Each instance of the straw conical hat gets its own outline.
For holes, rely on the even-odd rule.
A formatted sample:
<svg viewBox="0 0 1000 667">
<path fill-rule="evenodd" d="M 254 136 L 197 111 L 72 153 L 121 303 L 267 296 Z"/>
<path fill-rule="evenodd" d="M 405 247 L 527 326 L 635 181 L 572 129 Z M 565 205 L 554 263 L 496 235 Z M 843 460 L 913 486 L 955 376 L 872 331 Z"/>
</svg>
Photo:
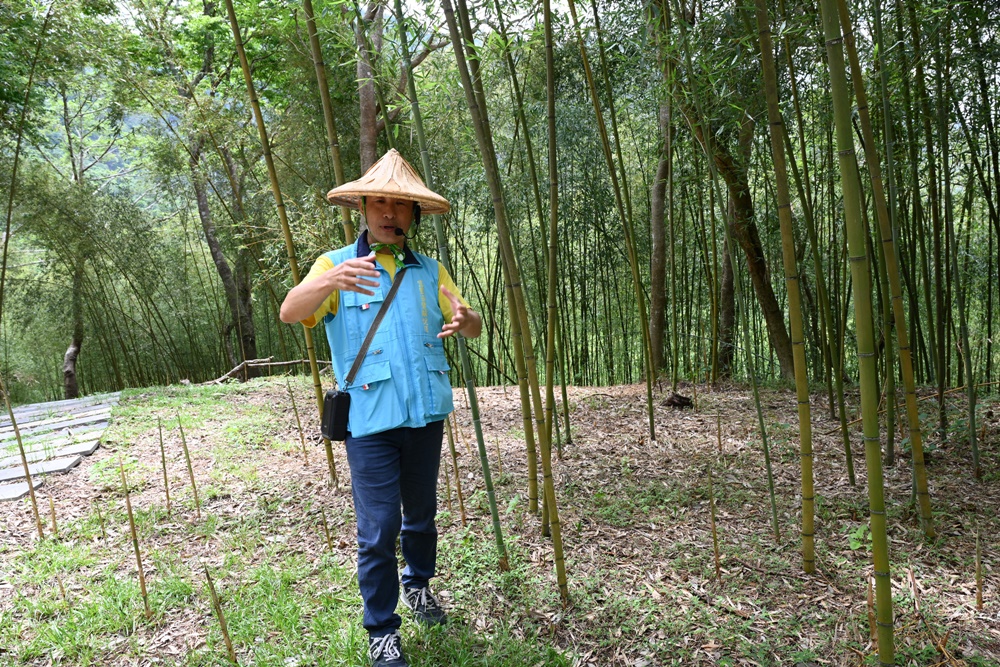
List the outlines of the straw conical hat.
<svg viewBox="0 0 1000 667">
<path fill-rule="evenodd" d="M 450 211 L 450 204 L 446 199 L 426 187 L 418 172 L 394 149 L 391 149 L 381 158 L 360 178 L 337 187 L 330 191 L 327 196 L 331 204 L 358 209 L 361 197 L 385 196 L 416 201 L 420 204 L 423 213 L 432 214 L 442 214 Z"/>
</svg>

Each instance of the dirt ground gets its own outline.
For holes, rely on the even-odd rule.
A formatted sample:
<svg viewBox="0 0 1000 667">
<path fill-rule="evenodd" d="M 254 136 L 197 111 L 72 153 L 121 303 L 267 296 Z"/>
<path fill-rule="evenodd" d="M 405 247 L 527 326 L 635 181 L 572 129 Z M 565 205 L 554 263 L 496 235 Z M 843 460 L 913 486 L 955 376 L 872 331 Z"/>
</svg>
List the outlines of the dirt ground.
<svg viewBox="0 0 1000 667">
<path fill-rule="evenodd" d="M 726 663 L 731 648 L 712 627 L 696 627 L 701 617 L 747 645 L 798 647 L 803 664 L 861 665 L 875 653 L 868 636 L 867 583 L 872 571 L 867 532 L 866 469 L 858 424 L 851 428 L 857 484 L 850 486 L 841 437 L 821 395 L 813 396 L 817 573 L 803 573 L 798 536 L 801 492 L 794 392 L 770 390 L 762 394 L 770 445 L 780 537 L 774 540 L 765 463 L 751 394 L 746 390 L 682 386 L 680 392 L 695 399 L 695 410 L 676 411 L 664 405 L 666 389 L 655 392 L 655 440 L 650 439 L 644 385 L 593 388 L 569 388 L 572 443 L 562 434 L 562 457 L 554 457 L 553 473 L 572 604 L 564 610 L 550 594 L 548 606 L 512 610 L 502 588 L 484 582 L 479 601 L 463 603 L 484 630 L 499 622 L 543 632 L 578 665 L 659 665 L 671 651 L 683 650 L 693 664 L 770 664 L 768 656 L 791 655 L 777 650 Z M 958 433 L 947 446 L 927 435 L 928 471 L 937 538 L 925 539 L 910 504 L 910 459 L 904 446 L 885 473 L 897 647 L 916 665 L 1000 664 L 1000 604 L 996 569 L 1000 511 L 1000 409 L 984 405 L 981 435 L 983 480 L 973 480 L 969 450 Z M 226 411 L 208 416 L 186 436 L 203 495 L 203 508 L 224 523 L 253 510 L 264 495 L 279 498 L 266 540 L 295 540 L 297 551 L 316 556 L 327 548 L 318 509 L 322 506 L 338 561 L 351 568 L 355 557 L 348 466 L 340 444 L 333 443 L 340 488 L 329 486 L 323 447 L 309 437 L 305 464 L 283 380 L 253 382 L 246 391 L 226 392 L 221 398 L 237 415 L 264 415 L 260 434 L 235 437 L 228 432 Z M 141 414 L 129 409 L 108 432 L 103 446 L 72 473 L 48 479 L 39 497 L 54 497 L 61 523 L 87 519 L 101 503 L 122 503 L 112 486 L 92 471 L 123 453 L 136 459 L 135 475 L 145 478 L 130 499 L 136 508 L 164 504 L 157 417 L 172 419 L 175 413 L 152 402 Z M 504 529 L 537 574 L 557 590 L 551 539 L 541 537 L 539 520 L 525 511 L 527 458 L 517 388 L 480 388 L 477 396 Z M 457 462 L 470 525 L 484 534 L 490 527 L 471 416 L 464 393 L 456 391 Z M 156 626 L 137 628 L 147 649 L 166 657 L 179 655 L 204 644 L 208 623 L 204 608 L 192 608 Z M 8 547 L 0 551 L 0 615 L 11 611 L 3 562 L 29 549 L 35 537 L 28 503 L 0 504 L 0 532 Z M 177 549 L 191 565 L 222 563 L 211 537 L 190 540 L 180 531 L 160 530 L 149 548 Z M 440 492 L 442 509 L 452 508 L 439 527 L 443 536 L 461 529 L 446 440 Z M 172 491 L 181 498 L 188 478 L 176 432 L 165 434 Z M 294 386 L 306 433 L 316 432 L 309 387 L 302 378 Z M 708 472 L 711 465 L 720 556 L 718 583 L 713 558 Z M 983 609 L 977 611 L 974 561 L 977 528 L 982 537 Z M 61 581 L 70 597 L 84 595 L 89 582 L 72 574 Z M 186 506 L 164 522 L 188 520 L 193 508 Z M 139 393 L 123 399 L 123 408 L 149 400 Z M 445 583 L 441 584 L 445 603 L 457 604 Z M 242 462 L 253 458 L 255 472 L 248 476 Z M 441 582 L 447 582 L 449 563 L 443 562 Z M 931 420 L 933 401 L 921 403 Z M 695 625 L 684 631 L 681 618 Z"/>
</svg>

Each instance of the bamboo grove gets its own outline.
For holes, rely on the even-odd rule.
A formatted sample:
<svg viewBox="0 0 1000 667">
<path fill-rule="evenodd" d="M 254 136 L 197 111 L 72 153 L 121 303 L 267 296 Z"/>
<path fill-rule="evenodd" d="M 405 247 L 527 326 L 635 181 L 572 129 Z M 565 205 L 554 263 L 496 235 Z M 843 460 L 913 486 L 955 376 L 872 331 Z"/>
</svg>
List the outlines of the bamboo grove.
<svg viewBox="0 0 1000 667">
<path fill-rule="evenodd" d="M 959 442 L 968 449 L 970 477 L 981 477 L 975 410 L 978 392 L 996 392 L 1000 286 L 1000 120 L 990 101 L 999 89 L 998 15 L 985 5 L 942 1 L 656 0 L 647 3 L 449 0 L 392 4 L 338 0 L 203 3 L 73 0 L 52 5 L 16 0 L 0 6 L 0 42 L 13 57 L 0 61 L 0 172 L 6 196 L 0 287 L 0 371 L 15 403 L 134 386 L 212 379 L 253 358 L 299 361 L 320 386 L 326 351 L 324 335 L 278 324 L 277 305 L 304 263 L 354 237 L 356 220 L 324 203 L 322 192 L 363 172 L 389 145 L 400 149 L 453 203 L 453 211 L 415 240 L 422 250 L 443 258 L 487 324 L 482 341 L 452 349 L 459 385 L 519 385 L 533 510 L 541 509 L 555 545 L 560 543 L 551 454 L 573 438 L 568 407 L 559 386 L 646 383 L 650 439 L 658 438 L 652 411 L 654 384 L 792 384 L 799 409 L 804 569 L 813 570 L 811 415 L 826 414 L 838 421 L 853 484 L 853 448 L 864 450 L 874 533 L 879 521 L 878 467 L 909 451 L 916 503 L 926 535 L 935 535 L 923 450 L 926 443 Z M 967 413 L 949 417 L 947 396 L 965 391 Z M 862 437 L 848 426 L 860 415 Z M 889 568 L 876 552 L 876 574 Z M 880 629 L 892 608 L 881 604 Z"/>
</svg>

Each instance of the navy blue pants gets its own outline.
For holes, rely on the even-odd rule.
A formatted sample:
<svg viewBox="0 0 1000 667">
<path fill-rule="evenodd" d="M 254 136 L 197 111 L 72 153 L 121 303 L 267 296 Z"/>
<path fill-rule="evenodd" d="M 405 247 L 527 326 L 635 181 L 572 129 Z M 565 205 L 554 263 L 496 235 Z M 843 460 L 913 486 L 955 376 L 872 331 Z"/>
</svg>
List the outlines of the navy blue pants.
<svg viewBox="0 0 1000 667">
<path fill-rule="evenodd" d="M 398 535 L 405 566 L 402 577 L 403 585 L 410 588 L 424 588 L 435 574 L 437 537 L 435 521 L 437 505 L 436 490 L 443 436 L 443 420 L 418 428 L 398 428 L 358 438 L 348 433 L 345 445 L 351 473 L 353 499 L 357 520 L 358 560 L 358 581 L 364 604 L 363 625 L 370 635 L 377 638 L 401 627 L 401 619 L 395 612 L 399 596 L 399 584 L 396 554 L 396 540 Z"/>
</svg>

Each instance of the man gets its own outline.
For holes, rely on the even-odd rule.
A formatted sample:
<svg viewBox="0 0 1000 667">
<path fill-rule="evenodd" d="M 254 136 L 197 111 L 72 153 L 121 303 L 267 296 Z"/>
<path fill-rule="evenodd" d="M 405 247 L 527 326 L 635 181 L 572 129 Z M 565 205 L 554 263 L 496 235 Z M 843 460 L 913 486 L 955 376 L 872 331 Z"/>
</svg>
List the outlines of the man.
<svg viewBox="0 0 1000 667">
<path fill-rule="evenodd" d="M 442 339 L 458 333 L 473 339 L 481 334 L 482 318 L 464 302 L 448 273 L 438 261 L 412 251 L 405 242 L 415 235 L 421 213 L 445 213 L 451 208 L 447 200 L 427 188 L 415 170 L 393 148 L 358 179 L 328 192 L 328 201 L 360 210 L 368 227 L 354 244 L 320 256 L 303 282 L 288 292 L 279 315 L 286 324 L 301 321 L 307 328 L 324 321 L 337 379 L 343 384 L 373 320 L 398 271 L 405 268 L 398 291 L 376 333 L 352 384 L 345 389 L 351 394 L 346 450 L 351 476 L 358 535 L 358 580 L 364 603 L 364 626 L 369 634 L 369 655 L 374 667 L 406 667 L 398 630 L 402 621 L 395 611 L 400 593 L 395 548 L 398 535 L 406 566 L 402 574 L 403 600 L 420 622 L 432 625 L 443 624 L 447 617 L 427 585 L 435 573 L 437 533 L 434 522 L 437 505 L 436 489 L 445 417 L 453 410 L 451 387 Z"/>
</svg>

